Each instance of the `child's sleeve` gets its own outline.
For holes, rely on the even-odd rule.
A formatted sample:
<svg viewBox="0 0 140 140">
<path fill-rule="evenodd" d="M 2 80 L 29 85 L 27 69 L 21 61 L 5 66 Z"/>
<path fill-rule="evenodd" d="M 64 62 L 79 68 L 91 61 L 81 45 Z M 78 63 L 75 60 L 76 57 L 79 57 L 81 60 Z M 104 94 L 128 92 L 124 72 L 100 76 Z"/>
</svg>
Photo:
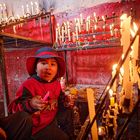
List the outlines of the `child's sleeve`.
<svg viewBox="0 0 140 140">
<path fill-rule="evenodd" d="M 13 101 L 11 103 L 8 107 L 9 114 L 10 113 L 14 113 L 20 111 L 24 111 L 29 113 L 33 113 L 38 110 L 33 109 L 30 105 L 30 101 L 32 97 L 32 95 L 30 91 L 25 87 L 21 87 L 18 91 L 16 97 L 17 98 Z"/>
</svg>

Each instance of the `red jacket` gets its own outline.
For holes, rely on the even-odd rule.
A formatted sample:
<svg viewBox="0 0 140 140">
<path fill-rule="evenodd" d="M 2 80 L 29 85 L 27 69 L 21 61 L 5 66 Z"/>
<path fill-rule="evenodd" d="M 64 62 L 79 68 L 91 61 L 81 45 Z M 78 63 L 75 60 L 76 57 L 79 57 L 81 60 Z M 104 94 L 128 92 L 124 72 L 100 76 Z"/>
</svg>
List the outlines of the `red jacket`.
<svg viewBox="0 0 140 140">
<path fill-rule="evenodd" d="M 60 82 L 57 80 L 53 81 L 49 83 L 42 80 L 38 77 L 36 76 L 34 76 L 28 79 L 21 85 L 16 94 L 16 99 L 10 104 L 8 108 L 10 113 L 14 113 L 18 111 L 24 111 L 28 112 L 32 114 L 33 126 L 32 134 L 33 134 L 39 131 L 39 130 L 43 128 L 53 121 L 57 112 L 58 108 L 58 100 L 61 90 Z M 29 102 L 33 96 L 38 95 L 42 96 L 42 99 L 45 95 L 46 93 L 47 95 L 49 90 L 48 105 L 44 111 L 38 111 L 34 109 L 30 106 Z"/>
</svg>

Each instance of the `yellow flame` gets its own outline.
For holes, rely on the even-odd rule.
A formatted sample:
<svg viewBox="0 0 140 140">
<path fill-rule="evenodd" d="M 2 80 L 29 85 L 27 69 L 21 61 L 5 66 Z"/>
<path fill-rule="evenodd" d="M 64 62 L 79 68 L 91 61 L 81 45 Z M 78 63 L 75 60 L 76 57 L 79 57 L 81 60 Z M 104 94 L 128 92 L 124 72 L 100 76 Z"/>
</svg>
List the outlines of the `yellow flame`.
<svg viewBox="0 0 140 140">
<path fill-rule="evenodd" d="M 120 71 L 120 72 L 123 77 L 124 73 L 124 68 L 122 67 L 121 66 Z"/>
<path fill-rule="evenodd" d="M 114 96 L 113 95 L 113 90 L 111 89 L 110 88 L 109 93 L 110 97 Z"/>
<path fill-rule="evenodd" d="M 112 68 L 112 70 L 116 70 L 117 66 L 117 64 L 114 64 Z"/>
<path fill-rule="evenodd" d="M 134 37 L 135 36 L 135 32 L 131 29 L 130 30 L 131 36 Z"/>
<path fill-rule="evenodd" d="M 121 57 L 123 61 L 124 58 L 124 54 L 123 53 Z"/>
<path fill-rule="evenodd" d="M 133 22 L 134 31 L 137 32 L 138 30 L 138 28 L 135 22 Z"/>
<path fill-rule="evenodd" d="M 107 86 L 107 90 L 110 89 L 110 86 Z"/>
<path fill-rule="evenodd" d="M 120 20 L 125 20 L 127 18 L 127 14 L 123 14 L 120 18 Z"/>
</svg>

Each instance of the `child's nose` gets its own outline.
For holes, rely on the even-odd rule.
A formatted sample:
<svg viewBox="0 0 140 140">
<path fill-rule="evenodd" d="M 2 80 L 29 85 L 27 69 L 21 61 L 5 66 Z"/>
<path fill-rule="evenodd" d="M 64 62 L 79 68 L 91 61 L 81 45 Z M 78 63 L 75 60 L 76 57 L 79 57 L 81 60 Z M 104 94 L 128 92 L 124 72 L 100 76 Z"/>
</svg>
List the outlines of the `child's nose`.
<svg viewBox="0 0 140 140">
<path fill-rule="evenodd" d="M 49 68 L 49 64 L 46 64 L 45 67 L 47 70 Z"/>
</svg>

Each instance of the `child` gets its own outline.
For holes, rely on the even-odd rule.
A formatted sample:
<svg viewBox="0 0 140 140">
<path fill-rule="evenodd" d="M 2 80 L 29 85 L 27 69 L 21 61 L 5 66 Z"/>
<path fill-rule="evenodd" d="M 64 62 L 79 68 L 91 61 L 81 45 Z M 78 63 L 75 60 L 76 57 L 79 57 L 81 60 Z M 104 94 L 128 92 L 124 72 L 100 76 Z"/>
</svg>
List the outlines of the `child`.
<svg viewBox="0 0 140 140">
<path fill-rule="evenodd" d="M 27 70 L 29 74 L 31 77 L 29 78 L 21 85 L 16 94 L 16 98 L 9 106 L 9 112 L 13 114 L 8 117 L 3 119 L 2 123 L 0 123 L 2 125 L 8 136 L 8 139 L 17 140 L 29 140 L 64 140 L 68 140 L 69 138 L 67 134 L 63 131 L 62 132 L 61 126 L 59 127 L 57 126 L 56 119 L 56 115 L 58 111 L 59 106 L 61 106 L 62 110 L 65 110 L 65 107 L 63 105 L 66 97 L 63 92 L 62 94 L 61 88 L 60 81 L 57 79 L 61 77 L 65 74 L 65 64 L 64 59 L 57 55 L 57 54 L 53 49 L 48 47 L 45 47 L 40 49 L 36 52 L 35 56 L 29 57 L 26 64 Z M 7 121 L 9 125 L 5 125 Z M 67 113 L 70 114 L 72 113 Z"/>
</svg>

